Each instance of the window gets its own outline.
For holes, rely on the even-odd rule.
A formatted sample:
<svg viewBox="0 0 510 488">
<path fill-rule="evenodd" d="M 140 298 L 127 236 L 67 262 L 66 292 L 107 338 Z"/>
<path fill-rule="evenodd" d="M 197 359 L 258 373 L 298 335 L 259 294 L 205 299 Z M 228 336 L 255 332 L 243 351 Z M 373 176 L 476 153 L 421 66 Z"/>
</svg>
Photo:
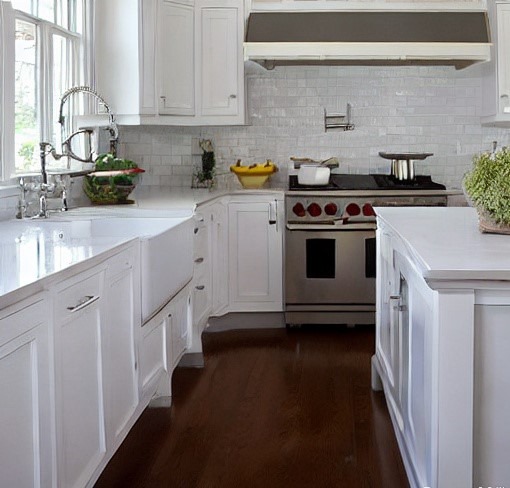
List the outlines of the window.
<svg viewBox="0 0 510 488">
<path fill-rule="evenodd" d="M 60 126 L 57 122 L 60 96 L 73 85 L 83 84 L 85 71 L 84 41 L 86 0 L 12 0 L 15 11 L 15 166 L 15 172 L 37 171 L 39 167 L 39 154 L 38 145 L 40 141 L 50 142 L 58 149 L 60 145 Z M 62 166 L 63 162 L 56 162 L 56 166 Z"/>
</svg>

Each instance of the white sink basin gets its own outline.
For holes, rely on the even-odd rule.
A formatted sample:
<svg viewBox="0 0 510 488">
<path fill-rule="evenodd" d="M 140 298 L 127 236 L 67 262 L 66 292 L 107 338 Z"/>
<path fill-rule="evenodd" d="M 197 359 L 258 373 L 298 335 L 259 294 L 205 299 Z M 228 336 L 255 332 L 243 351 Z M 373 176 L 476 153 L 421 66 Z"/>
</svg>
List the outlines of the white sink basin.
<svg viewBox="0 0 510 488">
<path fill-rule="evenodd" d="M 192 278 L 193 268 L 193 222 L 192 218 L 175 217 L 173 218 L 135 218 L 97 219 L 91 220 L 91 234 L 97 236 L 140 237 L 141 252 L 141 295 L 142 322 L 144 322 L 163 306 L 172 297 Z"/>
<path fill-rule="evenodd" d="M 78 220 L 66 220 L 62 218 L 47 220 L 19 221 L 4 223 L 0 238 L 0 242 L 17 242 L 18 253 L 21 247 L 32 253 L 32 243 L 45 242 L 49 244 L 43 247 L 47 256 L 41 257 L 43 261 L 54 260 L 57 250 L 62 249 L 69 255 L 69 265 L 74 263 L 73 249 L 87 246 L 115 244 L 126 239 L 138 237 L 140 243 L 141 269 L 141 299 L 142 321 L 145 321 L 157 311 L 192 278 L 193 268 L 193 220 L 190 216 L 155 217 L 108 217 L 104 214 L 94 219 L 92 215 Z M 41 245 L 37 245 L 37 249 L 41 250 Z"/>
</svg>

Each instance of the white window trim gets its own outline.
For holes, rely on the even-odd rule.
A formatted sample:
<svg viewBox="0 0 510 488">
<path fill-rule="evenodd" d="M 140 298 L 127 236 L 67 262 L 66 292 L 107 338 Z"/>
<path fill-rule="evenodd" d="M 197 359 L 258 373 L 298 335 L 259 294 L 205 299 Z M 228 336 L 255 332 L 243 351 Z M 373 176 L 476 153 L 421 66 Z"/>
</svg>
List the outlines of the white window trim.
<svg viewBox="0 0 510 488">
<path fill-rule="evenodd" d="M 0 2 L 0 102 L 2 109 L 0 116 L 0 183 L 8 184 L 14 182 L 14 110 L 15 80 L 14 71 L 15 49 L 14 28 L 15 24 L 14 19 L 14 11 L 10 2 L 2 0 Z"/>
<path fill-rule="evenodd" d="M 94 0 L 85 0 L 83 34 L 76 34 L 68 30 L 24 12 L 17 11 L 13 9 L 10 1 L 0 0 L 0 101 L 2 108 L 0 119 L 0 185 L 16 183 L 15 154 L 14 144 L 15 138 L 15 110 L 14 106 L 15 92 L 15 78 L 14 74 L 15 66 L 15 19 L 24 19 L 37 24 L 39 35 L 50 41 L 53 34 L 60 34 L 68 38 L 82 39 L 83 43 L 73 43 L 75 60 L 77 60 L 76 72 L 72 74 L 76 84 L 91 84 L 93 77 L 93 22 L 93 8 Z M 39 101 L 39 107 L 41 122 L 41 140 L 48 140 L 51 123 L 51 110 L 52 104 L 51 93 L 44 89 Z M 39 48 L 38 57 L 39 66 L 42 70 L 42 81 L 45 86 L 50 86 L 51 80 L 50 67 L 53 61 L 52 57 L 51 42 L 46 42 L 47 52 L 43 53 Z M 52 110 L 58 110 L 57 106 Z"/>
</svg>

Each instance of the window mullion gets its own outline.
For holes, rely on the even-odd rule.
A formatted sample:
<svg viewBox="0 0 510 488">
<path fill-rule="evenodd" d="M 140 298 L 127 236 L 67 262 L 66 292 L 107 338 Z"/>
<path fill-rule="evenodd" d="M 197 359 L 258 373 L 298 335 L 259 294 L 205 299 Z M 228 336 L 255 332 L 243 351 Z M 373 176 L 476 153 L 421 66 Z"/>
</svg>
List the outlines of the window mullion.
<svg viewBox="0 0 510 488">
<path fill-rule="evenodd" d="M 40 99 L 41 121 L 40 126 L 41 140 L 50 142 L 51 136 L 52 100 L 53 72 L 52 68 L 53 64 L 52 43 L 52 30 L 45 22 L 41 22 L 40 27 L 40 37 L 41 41 L 40 56 L 40 80 L 41 80 L 39 93 Z"/>
</svg>

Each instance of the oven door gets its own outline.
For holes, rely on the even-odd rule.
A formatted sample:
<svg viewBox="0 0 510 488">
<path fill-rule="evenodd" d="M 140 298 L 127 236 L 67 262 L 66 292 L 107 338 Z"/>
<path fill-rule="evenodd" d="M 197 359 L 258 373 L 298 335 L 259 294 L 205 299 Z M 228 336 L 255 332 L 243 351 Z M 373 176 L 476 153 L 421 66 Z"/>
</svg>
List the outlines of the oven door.
<svg viewBox="0 0 510 488">
<path fill-rule="evenodd" d="M 335 227 L 328 225 L 287 224 L 286 239 L 286 285 L 285 292 L 287 305 L 324 305 L 329 307 L 337 305 L 375 305 L 375 222 L 373 223 L 351 224 Z"/>
</svg>

